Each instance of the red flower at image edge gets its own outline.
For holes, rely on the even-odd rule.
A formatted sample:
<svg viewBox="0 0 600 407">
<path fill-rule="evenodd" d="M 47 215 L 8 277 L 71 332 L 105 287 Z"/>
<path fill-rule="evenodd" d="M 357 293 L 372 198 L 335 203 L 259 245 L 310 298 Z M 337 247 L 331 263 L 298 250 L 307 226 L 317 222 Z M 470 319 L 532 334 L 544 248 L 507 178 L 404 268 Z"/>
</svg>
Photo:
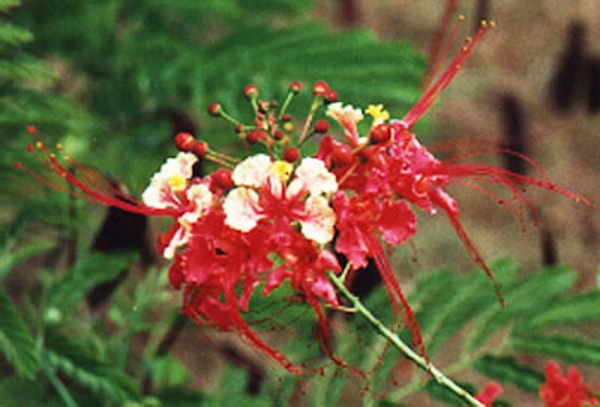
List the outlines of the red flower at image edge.
<svg viewBox="0 0 600 407">
<path fill-rule="evenodd" d="M 566 375 L 564 377 L 560 367 L 556 362 L 552 361 L 547 364 L 545 371 L 545 375 L 546 381 L 540 388 L 539 394 L 546 407 L 594 407 L 598 406 L 598 400 L 591 388 L 590 384 L 585 382 L 580 372 L 574 367 L 570 367 Z"/>
<path fill-rule="evenodd" d="M 499 395 L 502 394 L 503 390 L 502 386 L 495 382 L 488 382 L 484 387 L 482 391 L 475 395 L 475 399 L 479 401 L 485 405 L 485 407 L 492 407 L 492 404 Z"/>
</svg>

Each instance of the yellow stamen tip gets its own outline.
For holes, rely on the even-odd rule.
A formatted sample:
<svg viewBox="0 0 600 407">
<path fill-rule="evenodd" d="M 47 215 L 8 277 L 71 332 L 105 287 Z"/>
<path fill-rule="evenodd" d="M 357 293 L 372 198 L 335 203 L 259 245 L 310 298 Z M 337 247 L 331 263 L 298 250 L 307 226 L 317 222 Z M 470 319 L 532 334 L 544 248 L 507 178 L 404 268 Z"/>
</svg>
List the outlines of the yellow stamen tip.
<svg viewBox="0 0 600 407">
<path fill-rule="evenodd" d="M 279 160 L 274 162 L 272 169 L 273 173 L 279 177 L 283 183 L 288 181 L 291 175 L 293 169 L 293 165 L 286 161 Z"/>
<path fill-rule="evenodd" d="M 168 183 L 171 188 L 174 192 L 181 192 L 185 189 L 186 185 L 186 179 L 182 176 L 178 174 L 177 175 L 173 175 L 170 179 L 169 177 Z"/>
</svg>

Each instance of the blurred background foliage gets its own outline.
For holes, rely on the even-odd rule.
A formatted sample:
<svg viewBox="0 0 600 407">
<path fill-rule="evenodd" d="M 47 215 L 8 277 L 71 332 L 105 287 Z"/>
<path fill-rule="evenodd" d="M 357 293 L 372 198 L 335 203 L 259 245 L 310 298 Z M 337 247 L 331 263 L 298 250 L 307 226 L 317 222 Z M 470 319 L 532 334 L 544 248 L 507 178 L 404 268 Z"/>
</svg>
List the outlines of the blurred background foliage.
<svg viewBox="0 0 600 407">
<path fill-rule="evenodd" d="M 276 371 L 237 343 L 217 336 L 209 341 L 177 315 L 178 295 L 168 288 L 165 266 L 155 259 L 151 229 L 145 219 L 81 202 L 45 187 L 13 167 L 18 160 L 36 172 L 45 170 L 24 148 L 31 140 L 24 127 L 35 124 L 49 146 L 59 143 L 72 155 L 138 196 L 165 157 L 175 153 L 171 137 L 181 130 L 196 134 L 213 146 L 234 151 L 235 134 L 225 122 L 209 118 L 206 107 L 217 100 L 233 114 L 249 120 L 251 113 L 240 92 L 248 82 L 259 86 L 261 97 L 282 99 L 290 82 L 298 79 L 305 88 L 291 111 L 298 117 L 309 109 L 311 83 L 326 79 L 343 100 L 360 107 L 377 101 L 399 116 L 419 98 L 427 57 L 422 50 L 394 38 L 405 38 L 425 49 L 423 34 L 429 39 L 443 12 L 442 2 L 417 9 L 400 0 L 396 9 L 414 15 L 419 24 L 393 24 L 387 2 L 376 1 L 361 14 L 349 2 L 292 0 L 189 0 L 83 1 L 0 0 L 0 280 L 0 348 L 1 352 L 0 405 L 135 406 L 246 405 L 358 405 L 362 402 L 383 405 L 417 405 L 424 377 L 407 374 L 407 366 L 358 320 L 337 321 L 343 330 L 336 347 L 345 359 L 365 368 L 381 362 L 381 368 L 369 378 L 369 391 L 360 391 L 366 384 L 328 369 L 322 380 L 300 381 Z M 600 297 L 588 282 L 582 295 L 571 290 L 582 275 L 566 268 L 541 268 L 535 273 L 518 272 L 513 261 L 498 262 L 509 310 L 501 313 L 487 280 L 480 274 L 463 275 L 446 268 L 409 281 L 415 287 L 412 299 L 433 357 L 438 357 L 474 391 L 482 386 L 485 377 L 515 385 L 505 399 L 523 406 L 522 390 L 536 395 L 543 363 L 548 357 L 599 367 L 600 350 L 595 342 Z M 313 342 L 313 321 L 300 304 L 292 304 L 265 324 L 265 332 L 275 325 L 285 330 L 296 344 Z M 475 95 L 475 104 L 465 107 L 451 100 L 448 111 L 468 121 L 489 95 Z M 444 240 L 450 232 L 424 228 L 424 239 L 432 238 L 432 252 L 454 253 Z M 365 301 L 383 318 L 392 321 L 383 290 L 375 290 Z M 430 383 L 424 392 L 448 405 L 461 405 Z M 313 358 L 316 348 L 295 345 L 286 350 L 301 360 Z M 274 300 L 286 298 L 285 290 L 252 306 L 269 314 Z M 492 241 L 482 248 L 492 258 L 505 254 Z M 474 70 L 473 85 L 461 89 L 481 90 L 481 74 Z M 485 241 L 490 228 L 475 224 L 475 234 Z M 458 124 L 450 120 L 438 129 L 443 137 Z M 592 241 L 585 249 L 597 257 L 597 245 Z M 476 20 L 487 12 L 482 8 L 468 16 Z M 436 255 L 433 264 L 446 261 L 450 255 Z M 371 29 L 357 27 L 363 18 Z M 240 360 L 247 370 L 229 361 Z M 455 358 L 443 354 L 447 346 Z M 365 351 L 356 354 L 355 342 Z"/>
</svg>

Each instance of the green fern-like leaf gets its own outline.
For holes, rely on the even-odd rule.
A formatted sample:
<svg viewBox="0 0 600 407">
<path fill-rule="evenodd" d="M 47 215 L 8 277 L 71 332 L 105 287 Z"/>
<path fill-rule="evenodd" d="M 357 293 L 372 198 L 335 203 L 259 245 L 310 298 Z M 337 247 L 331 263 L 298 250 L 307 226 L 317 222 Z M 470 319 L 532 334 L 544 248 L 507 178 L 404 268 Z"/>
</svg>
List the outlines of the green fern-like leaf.
<svg viewBox="0 0 600 407">
<path fill-rule="evenodd" d="M 600 291 L 594 291 L 594 292 L 579 294 L 559 303 L 553 305 L 533 314 L 534 316 L 530 318 L 517 328 L 519 332 L 525 332 L 535 330 L 551 326 L 561 326 L 590 323 L 600 320 Z"/>
<path fill-rule="evenodd" d="M 589 364 L 600 368 L 600 343 L 596 340 L 590 340 L 571 337 L 563 335 L 543 336 L 536 335 L 513 338 L 511 341 L 511 347 L 516 351 L 542 355 L 552 358 L 558 358 L 573 363 L 580 363 Z"/>
<path fill-rule="evenodd" d="M 506 309 L 493 308 L 475 318 L 473 329 L 470 334 L 466 345 L 468 350 L 472 351 L 482 346 L 483 342 L 499 329 L 511 323 L 517 325 L 530 318 L 529 315 L 534 314 L 548 308 L 558 296 L 570 288 L 575 280 L 575 275 L 571 270 L 560 268 L 550 268 L 539 271 L 527 277 L 515 280 L 504 286 L 504 296 L 506 305 Z"/>
<path fill-rule="evenodd" d="M 62 311 L 66 311 L 75 306 L 79 303 L 91 288 L 100 283 L 108 281 L 113 279 L 126 268 L 129 267 L 136 256 L 134 253 L 124 252 L 126 253 L 115 254 L 89 253 L 84 257 L 58 281 L 50 288 L 48 296 L 47 306 Z"/>
<path fill-rule="evenodd" d="M 46 357 L 52 369 L 60 371 L 66 376 L 72 379 L 81 386 L 104 398 L 108 404 L 121 403 L 125 401 L 139 401 L 141 396 L 138 388 L 130 377 L 121 372 L 113 365 L 99 358 L 79 343 L 63 335 L 53 334 L 46 339 L 45 346 Z"/>
<path fill-rule="evenodd" d="M 8 361 L 16 370 L 21 375 L 29 379 L 33 379 L 40 368 L 39 355 L 33 338 L 30 331 L 23 321 L 9 297 L 2 289 L 0 292 L 0 349 Z"/>
<path fill-rule="evenodd" d="M 501 383 L 511 383 L 527 391 L 535 393 L 538 392 L 539 388 L 544 381 L 544 377 L 542 373 L 525 366 L 521 365 L 512 357 L 498 357 L 487 355 L 477 360 L 473 366 L 475 370 Z"/>
<path fill-rule="evenodd" d="M 39 241 L 28 244 L 22 247 L 16 248 L 14 244 L 7 244 L 4 249 L 3 253 L 0 253 L 0 282 L 5 278 L 13 268 L 36 255 L 44 253 L 55 247 L 55 242 L 43 239 L 39 239 Z"/>
<path fill-rule="evenodd" d="M 0 43 L 4 43 L 12 45 L 21 45 L 29 42 L 33 40 L 33 36 L 29 31 L 9 23 L 0 23 Z"/>
</svg>

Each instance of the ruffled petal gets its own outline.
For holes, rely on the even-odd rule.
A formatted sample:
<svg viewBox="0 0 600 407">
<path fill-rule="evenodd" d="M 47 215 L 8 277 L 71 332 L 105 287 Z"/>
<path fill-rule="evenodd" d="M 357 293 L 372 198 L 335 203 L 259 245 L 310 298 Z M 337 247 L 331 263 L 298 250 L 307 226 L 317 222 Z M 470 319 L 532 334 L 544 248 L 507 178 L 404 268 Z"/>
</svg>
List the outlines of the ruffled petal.
<svg viewBox="0 0 600 407">
<path fill-rule="evenodd" d="M 225 224 L 235 229 L 243 232 L 247 232 L 254 228 L 257 224 L 264 216 L 257 212 L 259 195 L 251 189 L 241 187 L 232 190 L 228 195 L 223 204 L 223 210 L 226 215 Z"/>
<path fill-rule="evenodd" d="M 305 190 L 314 195 L 333 193 L 338 190 L 338 186 L 335 175 L 328 171 L 323 161 L 317 158 L 307 157 L 302 160 L 295 172 L 295 178 L 293 182 L 297 181 L 301 182 Z"/>
<path fill-rule="evenodd" d="M 334 233 L 334 227 L 336 219 L 335 213 L 328 203 L 327 199 L 321 196 L 310 196 L 305 203 L 305 212 L 299 221 L 301 225 L 302 234 L 308 239 L 312 240 L 319 244 L 323 245 L 328 243 L 333 239 Z"/>
<path fill-rule="evenodd" d="M 246 159 L 236 166 L 232 174 L 232 179 L 236 185 L 248 187 L 259 188 L 265 183 L 269 175 L 272 175 L 273 162 L 272 162 L 270 157 L 264 154 L 257 154 Z"/>
<path fill-rule="evenodd" d="M 187 180 L 191 178 L 192 174 L 193 166 L 197 161 L 197 157 L 191 153 L 180 152 L 175 158 L 169 158 L 161 167 L 158 173 L 155 174 L 151 180 L 150 184 L 142 194 L 142 199 L 145 204 L 154 208 L 173 208 L 177 207 L 180 201 L 176 194 L 182 192 L 187 187 Z"/>
</svg>

